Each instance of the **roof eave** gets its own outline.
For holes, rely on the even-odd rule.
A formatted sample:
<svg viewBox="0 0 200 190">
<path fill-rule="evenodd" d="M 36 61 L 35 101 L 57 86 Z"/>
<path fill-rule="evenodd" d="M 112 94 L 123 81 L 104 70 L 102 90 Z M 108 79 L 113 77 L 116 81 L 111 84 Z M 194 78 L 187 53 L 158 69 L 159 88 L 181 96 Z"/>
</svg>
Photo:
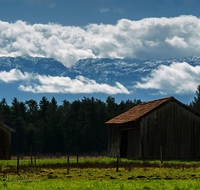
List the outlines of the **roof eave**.
<svg viewBox="0 0 200 190">
<path fill-rule="evenodd" d="M 177 100 L 172 96 L 168 97 L 162 99 L 164 99 L 168 98 L 169 99 L 163 102 L 159 105 L 154 108 L 146 113 L 145 113 L 139 117 L 133 120 L 124 122 L 116 123 L 108 122 L 110 121 L 103 123 L 106 124 L 124 124 L 138 120 L 142 119 L 142 118 L 151 113 L 157 109 L 161 107 L 167 103 L 167 102 L 175 100 Z M 177 101 L 179 102 L 178 99 Z M 121 115 L 120 113 L 119 115 Z"/>
<path fill-rule="evenodd" d="M 161 107 L 167 103 L 169 102 L 173 102 L 171 101 L 175 102 L 189 111 L 199 117 L 200 117 L 200 113 L 197 112 L 191 108 L 179 101 L 172 96 L 170 97 L 169 98 L 169 99 L 159 105 L 148 112 L 142 115 L 136 119 L 131 121 L 122 122 L 116 123 L 108 122 L 110 121 L 103 123 L 107 125 L 112 124 L 114 125 L 115 124 L 117 125 L 124 124 L 135 121 L 140 119 L 140 120 L 146 116 L 147 115 L 153 112 L 157 109 Z"/>
<path fill-rule="evenodd" d="M 4 124 L 2 124 L 3 127 L 7 129 L 11 132 L 15 133 L 16 131 L 16 130 Z"/>
</svg>

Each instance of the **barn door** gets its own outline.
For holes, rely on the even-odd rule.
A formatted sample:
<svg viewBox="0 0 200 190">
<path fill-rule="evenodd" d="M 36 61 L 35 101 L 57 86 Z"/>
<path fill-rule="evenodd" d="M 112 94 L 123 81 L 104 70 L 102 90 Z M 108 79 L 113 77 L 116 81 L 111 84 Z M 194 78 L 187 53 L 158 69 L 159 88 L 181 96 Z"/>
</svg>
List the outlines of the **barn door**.
<svg viewBox="0 0 200 190">
<path fill-rule="evenodd" d="M 120 153 L 120 157 L 127 157 L 128 143 L 128 130 L 121 130 L 121 138 Z"/>
</svg>

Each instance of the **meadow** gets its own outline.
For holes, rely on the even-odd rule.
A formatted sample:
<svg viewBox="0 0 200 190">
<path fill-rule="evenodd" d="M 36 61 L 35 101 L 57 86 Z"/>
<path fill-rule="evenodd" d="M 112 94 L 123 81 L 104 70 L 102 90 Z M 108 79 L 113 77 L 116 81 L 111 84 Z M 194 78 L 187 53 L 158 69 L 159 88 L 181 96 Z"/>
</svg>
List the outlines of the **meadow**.
<svg viewBox="0 0 200 190">
<path fill-rule="evenodd" d="M 20 160 L 19 175 L 16 174 L 16 166 L 17 162 L 16 160 L 0 161 L 0 189 L 68 189 L 200 189 L 200 164 L 198 160 L 166 160 L 161 164 L 159 160 L 145 160 L 125 159 L 121 159 L 118 173 L 116 170 L 116 158 L 109 158 L 105 157 L 99 158 L 81 158 L 77 161 L 75 157 L 71 157 L 69 165 L 68 165 L 66 158 L 58 159 L 37 159 L 37 164 L 30 165 L 30 160 L 26 159 Z M 69 170 L 66 168 L 69 166 Z"/>
</svg>

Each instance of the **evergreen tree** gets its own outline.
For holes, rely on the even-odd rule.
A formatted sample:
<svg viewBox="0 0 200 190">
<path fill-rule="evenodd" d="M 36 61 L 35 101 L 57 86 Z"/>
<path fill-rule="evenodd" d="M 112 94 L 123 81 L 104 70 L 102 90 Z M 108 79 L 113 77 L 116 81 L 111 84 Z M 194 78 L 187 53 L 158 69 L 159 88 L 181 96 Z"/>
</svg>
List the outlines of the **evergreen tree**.
<svg viewBox="0 0 200 190">
<path fill-rule="evenodd" d="M 107 96 L 106 103 L 107 103 L 108 117 L 110 119 L 119 114 L 118 106 L 116 102 L 115 104 L 115 98 L 114 98 L 110 96 L 108 98 Z"/>
<path fill-rule="evenodd" d="M 48 106 L 46 113 L 46 124 L 48 125 L 49 129 L 52 133 L 50 136 L 51 136 L 53 140 L 52 139 L 50 143 L 49 141 L 49 145 L 54 153 L 63 151 L 64 150 L 64 146 L 63 141 L 64 143 L 64 137 L 63 130 L 62 126 L 60 122 L 60 119 L 62 116 L 58 109 L 58 107 L 56 99 L 53 97 L 51 101 Z"/>
<path fill-rule="evenodd" d="M 96 108 L 97 122 L 96 124 L 98 128 L 97 135 L 97 142 L 98 152 L 106 151 L 108 146 L 108 135 L 109 127 L 106 125 L 103 124 L 109 119 L 108 116 L 108 111 L 105 103 L 100 100 L 96 100 L 95 102 Z"/>
<path fill-rule="evenodd" d="M 63 142 L 63 148 L 65 153 L 68 149 L 69 151 L 70 146 L 70 142 L 69 142 L 71 138 L 68 132 L 69 118 L 70 120 L 69 116 L 70 110 L 70 105 L 71 105 L 69 101 L 65 100 L 64 99 L 62 106 L 61 104 L 58 108 L 59 113 L 60 111 L 60 116 L 61 116 L 59 121 L 59 125 L 61 126 L 57 127 L 63 130 L 61 130 L 62 134 L 62 138 L 64 139 L 60 140 Z"/>
<path fill-rule="evenodd" d="M 197 88 L 196 93 L 195 91 L 196 97 L 194 97 L 194 102 L 193 100 L 190 104 L 190 107 L 194 109 L 196 111 L 200 113 L 200 85 L 198 85 Z"/>
<path fill-rule="evenodd" d="M 3 121 L 6 125 L 10 126 L 11 122 L 11 110 L 9 106 L 8 106 L 5 98 L 4 97 L 0 103 L 1 115 L 2 123 Z"/>
<path fill-rule="evenodd" d="M 33 124 L 36 123 L 37 119 L 38 111 L 38 105 L 36 101 L 32 99 L 28 101 L 26 100 L 25 104 L 28 106 L 27 113 L 29 121 L 30 122 Z"/>
<path fill-rule="evenodd" d="M 21 114 L 20 109 L 20 104 L 16 97 L 14 98 L 12 102 L 11 111 L 11 122 L 10 126 L 16 130 L 17 132 L 14 134 L 13 135 L 14 149 L 19 153 L 25 153 L 27 149 L 27 134 L 26 125 L 24 120 Z"/>
<path fill-rule="evenodd" d="M 84 117 L 82 110 L 82 104 L 80 100 L 76 100 L 72 102 L 70 106 L 69 117 L 67 128 L 67 132 L 70 137 L 67 142 L 71 151 L 75 151 L 76 148 L 79 148 L 80 151 L 79 145 L 81 144 L 81 136 L 83 128 L 83 122 L 84 122 L 82 118 Z"/>
<path fill-rule="evenodd" d="M 96 143 L 97 145 L 98 132 L 97 119 L 97 115 L 95 107 L 95 101 L 93 96 L 91 99 L 84 97 L 84 98 L 82 101 L 83 106 L 84 110 L 85 117 L 84 118 L 84 124 L 82 127 L 84 131 L 83 132 L 83 136 L 85 147 L 84 149 L 88 152 L 91 151 L 96 152 L 97 150 Z"/>
<path fill-rule="evenodd" d="M 43 119 L 41 120 L 46 121 L 46 113 L 48 106 L 50 102 L 48 101 L 46 97 L 43 96 L 41 101 L 40 99 L 39 105 L 40 109 L 39 107 L 39 115 L 40 119 Z"/>
</svg>

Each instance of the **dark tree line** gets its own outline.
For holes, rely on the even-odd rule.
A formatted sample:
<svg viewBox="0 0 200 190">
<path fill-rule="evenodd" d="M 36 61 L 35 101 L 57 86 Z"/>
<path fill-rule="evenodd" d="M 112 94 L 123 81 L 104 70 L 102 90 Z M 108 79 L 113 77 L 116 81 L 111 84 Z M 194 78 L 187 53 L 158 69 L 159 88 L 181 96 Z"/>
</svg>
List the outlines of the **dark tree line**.
<svg viewBox="0 0 200 190">
<path fill-rule="evenodd" d="M 102 152 L 107 150 L 108 142 L 108 126 L 104 126 L 104 122 L 121 113 L 141 102 L 141 100 L 133 100 L 121 101 L 118 105 L 113 97 L 109 96 L 105 102 L 98 99 L 84 97 L 82 100 L 76 100 L 72 102 L 65 100 L 63 101 L 62 105 L 58 105 L 56 99 L 53 97 L 50 102 L 46 97 L 42 97 L 39 103 L 32 99 L 24 102 L 19 102 L 16 97 L 13 99 L 11 107 L 8 105 L 4 97 L 0 103 L 0 119 L 7 125 L 17 130 L 17 132 L 12 135 L 12 154 L 29 154 L 30 146 L 39 153 L 43 154 L 68 153 L 74 153 L 78 147 L 80 153 Z"/>
</svg>

